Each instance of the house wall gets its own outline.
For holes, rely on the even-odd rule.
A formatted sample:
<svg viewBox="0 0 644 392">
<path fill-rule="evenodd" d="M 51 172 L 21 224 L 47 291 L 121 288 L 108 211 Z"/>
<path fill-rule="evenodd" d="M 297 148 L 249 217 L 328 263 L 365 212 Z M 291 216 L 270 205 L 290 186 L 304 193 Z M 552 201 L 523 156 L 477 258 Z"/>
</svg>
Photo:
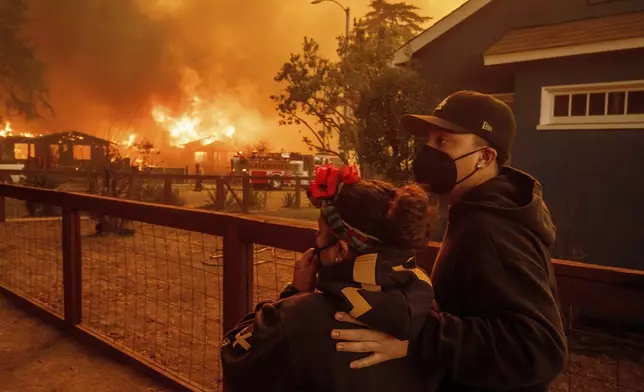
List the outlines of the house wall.
<svg viewBox="0 0 644 392">
<path fill-rule="evenodd" d="M 457 90 L 472 89 L 490 93 L 513 92 L 513 78 L 512 73 L 516 69 L 516 65 L 506 65 L 487 67 L 483 66 L 483 55 L 486 50 L 506 34 L 515 28 L 564 22 L 570 20 L 644 10 L 644 0 L 617 0 L 595 5 L 587 5 L 588 0 L 494 0 L 493 2 L 416 53 L 413 58 L 420 64 L 422 74 L 436 86 L 440 96 L 445 96 Z"/>
<path fill-rule="evenodd" d="M 554 253 L 558 257 L 644 270 L 644 201 L 644 181 L 641 174 L 644 170 L 644 130 L 584 130 L 536 131 L 540 118 L 541 86 L 611 82 L 644 79 L 644 49 L 629 52 L 582 56 L 572 58 L 525 63 L 515 72 L 515 111 L 519 128 L 515 148 L 513 165 L 536 176 L 544 184 L 545 198 L 558 228 L 558 242 Z"/>
<path fill-rule="evenodd" d="M 37 160 L 36 164 L 39 168 L 72 167 L 79 167 L 100 166 L 105 164 L 106 150 L 109 142 L 76 142 L 69 140 L 62 140 L 55 138 L 47 138 L 39 141 L 36 145 L 36 156 Z M 87 160 L 78 160 L 74 158 L 74 145 L 81 146 L 79 145 L 89 146 L 91 151 L 91 159 Z M 53 157 L 51 153 L 51 145 L 59 145 L 58 157 Z"/>
<path fill-rule="evenodd" d="M 483 53 L 498 40 L 515 28 L 558 23 L 576 19 L 604 16 L 628 12 L 644 11 L 644 0 L 615 0 L 590 6 L 587 0 L 495 0 L 493 2 L 416 53 L 413 58 L 420 65 L 422 74 L 437 87 L 440 98 L 460 89 L 472 89 L 490 93 L 516 92 L 514 106 L 519 128 L 513 165 L 532 173 L 543 182 L 546 200 L 558 226 L 558 241 L 553 253 L 558 257 L 632 268 L 644 268 L 644 225 L 639 222 L 644 215 L 644 205 L 641 200 L 644 183 L 638 174 L 644 166 L 644 131 L 536 131 L 539 119 L 541 87 L 545 85 L 604 82 L 644 78 L 644 52 L 586 56 L 575 58 L 487 67 L 483 65 Z M 433 108 L 428 102 L 428 112 Z"/>
</svg>

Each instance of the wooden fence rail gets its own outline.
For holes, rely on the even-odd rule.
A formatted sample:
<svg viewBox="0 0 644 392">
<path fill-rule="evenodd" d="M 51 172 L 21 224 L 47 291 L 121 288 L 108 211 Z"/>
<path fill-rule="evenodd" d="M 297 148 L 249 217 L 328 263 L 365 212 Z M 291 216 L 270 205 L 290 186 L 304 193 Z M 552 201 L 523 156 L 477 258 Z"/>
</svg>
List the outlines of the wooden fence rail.
<svg viewBox="0 0 644 392">
<path fill-rule="evenodd" d="M 296 252 L 303 252 L 314 244 L 316 230 L 313 223 L 280 219 L 260 218 L 153 204 L 6 184 L 0 184 L 0 225 L 8 225 L 4 205 L 7 198 L 48 203 L 60 207 L 62 211 L 62 266 L 64 305 L 63 319 L 49 318 L 61 322 L 75 333 L 144 369 L 185 390 L 205 390 L 134 353 L 111 344 L 108 340 L 83 326 L 82 304 L 83 300 L 83 269 L 81 253 L 81 212 L 100 213 L 149 224 L 223 237 L 223 328 L 228 329 L 250 310 L 253 302 L 253 243 Z M 595 311 L 616 316 L 628 316 L 642 313 L 644 309 L 644 272 L 589 265 L 561 260 L 554 260 L 562 302 L 573 306 L 592 307 Z M 420 264 L 427 269 L 431 268 L 438 244 L 432 243 L 419 256 Z M 0 280 L 0 291 L 21 298 L 8 286 Z"/>
<path fill-rule="evenodd" d="M 228 193 L 232 195 L 243 213 L 248 213 L 251 207 L 252 199 L 252 192 L 257 183 L 269 182 L 273 177 L 267 176 L 227 175 L 202 175 L 131 172 L 117 172 L 109 174 L 114 178 L 122 178 L 155 181 L 163 181 L 163 203 L 172 205 L 174 184 L 184 184 L 190 181 L 215 182 L 215 206 L 218 211 L 223 211 Z M 105 176 L 104 172 L 97 170 L 92 171 L 30 170 L 0 170 L 0 181 L 11 176 L 33 176 L 46 175 L 69 180 L 80 180 Z M 314 177 L 290 176 L 283 176 L 279 178 L 285 183 L 294 184 L 283 189 L 292 190 L 295 196 L 293 208 L 300 208 L 302 204 L 301 194 L 305 187 Z M 239 184 L 242 188 L 241 197 L 232 189 L 233 184 Z"/>
</svg>

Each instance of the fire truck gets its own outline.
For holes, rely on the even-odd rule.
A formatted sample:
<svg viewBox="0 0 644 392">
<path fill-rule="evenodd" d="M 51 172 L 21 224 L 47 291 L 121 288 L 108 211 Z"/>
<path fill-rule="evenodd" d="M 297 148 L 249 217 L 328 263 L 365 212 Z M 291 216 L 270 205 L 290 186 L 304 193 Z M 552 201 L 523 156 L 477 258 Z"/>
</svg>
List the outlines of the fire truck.
<svg viewBox="0 0 644 392">
<path fill-rule="evenodd" d="M 305 177 L 301 182 L 302 185 L 308 185 L 308 177 L 313 176 L 317 167 L 332 164 L 339 166 L 343 165 L 341 159 L 334 155 L 319 154 L 315 155 L 285 152 L 260 154 L 255 152 L 248 154 L 238 152 L 231 160 L 231 175 L 248 175 L 251 177 L 250 182 L 255 188 L 267 187 L 271 189 L 280 189 L 285 186 L 293 186 L 296 181 L 285 178 L 300 177 Z M 260 179 L 252 177 L 265 177 Z"/>
<path fill-rule="evenodd" d="M 299 177 L 307 177 L 311 175 L 311 168 L 305 168 L 305 161 L 309 161 L 308 157 L 299 153 L 289 153 L 285 152 L 277 153 L 269 153 L 261 154 L 257 153 L 245 154 L 239 151 L 231 160 L 231 175 L 247 175 L 251 177 L 250 182 L 255 188 L 266 187 L 273 189 L 280 189 L 285 186 L 293 186 L 296 181 L 286 178 Z M 265 177 L 260 179 L 255 177 Z"/>
<path fill-rule="evenodd" d="M 339 167 L 343 165 L 343 161 L 338 156 L 329 154 L 318 154 L 313 156 L 313 160 L 314 168 L 321 166 L 325 166 L 329 164 L 333 164 L 335 166 Z"/>
</svg>

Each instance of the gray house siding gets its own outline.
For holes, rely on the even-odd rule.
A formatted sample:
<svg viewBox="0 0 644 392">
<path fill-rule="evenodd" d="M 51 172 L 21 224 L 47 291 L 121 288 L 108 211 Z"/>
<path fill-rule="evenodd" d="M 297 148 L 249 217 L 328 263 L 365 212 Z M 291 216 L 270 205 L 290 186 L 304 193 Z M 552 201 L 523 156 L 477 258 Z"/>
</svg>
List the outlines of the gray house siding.
<svg viewBox="0 0 644 392">
<path fill-rule="evenodd" d="M 425 77 L 436 85 L 439 93 L 445 95 L 458 90 L 471 89 L 492 93 L 506 93 L 514 90 L 512 73 L 516 67 L 511 65 L 489 67 L 483 66 L 483 53 L 498 40 L 515 28 L 564 22 L 570 20 L 644 10 L 644 0 L 619 0 L 588 6 L 588 0 L 496 0 L 416 53 L 413 58 L 420 66 Z"/>
<path fill-rule="evenodd" d="M 644 79 L 644 49 L 629 52 L 584 56 L 573 58 L 525 63 L 515 72 L 515 111 L 519 127 L 513 162 L 515 167 L 526 170 L 538 178 L 544 185 L 546 201 L 558 227 L 558 241 L 554 252 L 557 257 L 628 268 L 644 268 L 644 139 L 644 130 L 573 130 L 541 131 L 536 129 L 540 119 L 541 90 L 543 86 L 611 82 Z"/>
<path fill-rule="evenodd" d="M 644 176 L 644 130 L 610 130 L 536 131 L 540 113 L 540 98 L 542 86 L 644 79 L 644 50 L 487 67 L 483 65 L 483 54 L 491 46 L 514 28 L 551 24 L 591 17 L 605 16 L 628 12 L 644 11 L 644 0 L 618 0 L 592 5 L 586 0 L 496 0 L 416 53 L 414 59 L 427 79 L 436 85 L 441 96 L 463 89 L 472 89 L 490 93 L 515 93 L 513 108 L 516 114 L 519 130 L 512 164 L 535 175 L 543 183 L 545 196 L 558 227 L 558 241 L 554 250 L 554 256 L 599 264 L 644 269 L 644 201 Z"/>
</svg>

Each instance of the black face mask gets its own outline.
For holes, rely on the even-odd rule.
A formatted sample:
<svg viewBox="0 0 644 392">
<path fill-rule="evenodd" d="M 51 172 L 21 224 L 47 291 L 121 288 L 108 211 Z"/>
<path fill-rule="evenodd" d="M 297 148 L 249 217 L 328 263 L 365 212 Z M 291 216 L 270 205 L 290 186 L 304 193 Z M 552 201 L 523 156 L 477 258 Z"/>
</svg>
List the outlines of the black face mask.
<svg viewBox="0 0 644 392">
<path fill-rule="evenodd" d="M 415 179 L 418 183 L 428 185 L 430 192 L 440 195 L 449 193 L 458 184 L 464 181 L 476 173 L 480 169 L 476 166 L 471 173 L 460 180 L 456 179 L 458 175 L 457 171 L 456 162 L 457 161 L 485 149 L 483 148 L 476 150 L 453 159 L 446 153 L 426 145 L 421 145 L 412 164 L 412 169 Z"/>
</svg>

